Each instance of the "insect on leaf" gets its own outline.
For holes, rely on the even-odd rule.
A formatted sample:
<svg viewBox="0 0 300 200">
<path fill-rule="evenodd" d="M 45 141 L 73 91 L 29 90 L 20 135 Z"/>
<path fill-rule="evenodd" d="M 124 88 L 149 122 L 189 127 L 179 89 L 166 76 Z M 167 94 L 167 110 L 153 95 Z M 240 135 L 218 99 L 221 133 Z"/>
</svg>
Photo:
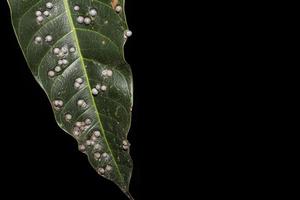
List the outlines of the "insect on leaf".
<svg viewBox="0 0 300 200">
<path fill-rule="evenodd" d="M 128 30 L 124 10 L 124 0 L 8 0 L 11 11 L 12 21 L 17 38 L 27 62 L 36 80 L 44 90 L 50 100 L 57 123 L 60 127 L 77 140 L 79 150 L 85 153 L 94 169 L 102 176 L 116 183 L 129 198 L 133 199 L 129 193 L 129 186 L 132 170 L 132 161 L 129 154 L 129 144 L 127 137 L 131 121 L 131 113 L 133 101 L 132 96 L 132 76 L 130 67 L 124 59 L 124 45 L 127 39 L 132 33 Z"/>
</svg>

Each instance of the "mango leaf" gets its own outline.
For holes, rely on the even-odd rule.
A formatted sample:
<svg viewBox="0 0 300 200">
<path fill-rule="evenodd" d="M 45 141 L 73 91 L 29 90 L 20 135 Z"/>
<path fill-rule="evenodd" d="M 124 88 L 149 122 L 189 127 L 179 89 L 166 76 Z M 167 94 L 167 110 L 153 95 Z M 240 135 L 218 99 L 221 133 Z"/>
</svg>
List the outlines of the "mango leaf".
<svg viewBox="0 0 300 200">
<path fill-rule="evenodd" d="M 94 169 L 102 176 L 116 183 L 129 198 L 133 199 L 129 192 L 129 186 L 132 170 L 132 161 L 129 154 L 129 144 L 127 137 L 131 121 L 131 113 L 133 101 L 132 80 L 131 70 L 124 58 L 124 45 L 127 39 L 132 33 L 128 30 L 124 10 L 124 0 L 8 0 L 11 11 L 12 21 L 17 38 L 27 62 L 36 80 L 44 90 L 50 100 L 57 123 L 60 127 L 77 140 L 80 151 L 85 153 Z"/>
</svg>

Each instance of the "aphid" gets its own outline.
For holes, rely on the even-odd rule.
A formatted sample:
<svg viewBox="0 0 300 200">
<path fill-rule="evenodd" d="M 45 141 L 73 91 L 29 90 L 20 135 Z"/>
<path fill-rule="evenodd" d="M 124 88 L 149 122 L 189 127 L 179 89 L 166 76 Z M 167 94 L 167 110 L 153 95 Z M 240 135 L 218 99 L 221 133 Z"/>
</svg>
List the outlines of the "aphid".
<svg viewBox="0 0 300 200">
<path fill-rule="evenodd" d="M 94 133 L 93 133 L 96 137 L 100 137 L 100 132 L 98 131 L 94 131 Z"/>
<path fill-rule="evenodd" d="M 107 70 L 107 76 L 112 76 L 113 73 L 112 70 Z"/>
<path fill-rule="evenodd" d="M 70 121 L 72 119 L 72 115 L 68 113 L 69 114 L 65 114 L 65 119 L 66 121 Z"/>
<path fill-rule="evenodd" d="M 126 151 L 129 149 L 129 144 L 127 140 L 123 140 L 122 145 L 123 143 L 123 150 Z"/>
<path fill-rule="evenodd" d="M 100 90 L 101 89 L 101 85 L 99 84 L 97 84 L 96 87 L 97 90 Z"/>
<path fill-rule="evenodd" d="M 58 54 L 60 53 L 60 49 L 58 48 L 54 48 L 53 51 L 53 53 L 57 55 Z"/>
<path fill-rule="evenodd" d="M 54 106 L 58 109 L 63 106 L 63 101 L 61 100 L 55 100 L 53 103 Z"/>
<path fill-rule="evenodd" d="M 101 149 L 101 145 L 99 144 L 95 144 L 94 149 L 96 150 L 100 150 Z"/>
<path fill-rule="evenodd" d="M 52 9 L 53 8 L 53 4 L 51 2 L 47 2 L 49 3 L 46 3 L 46 7 L 49 9 Z"/>
<path fill-rule="evenodd" d="M 48 76 L 50 77 L 54 77 L 55 76 L 55 72 L 51 70 L 49 71 L 48 72 Z"/>
<path fill-rule="evenodd" d="M 97 139 L 98 138 L 93 135 L 91 138 L 92 141 L 96 141 Z"/>
<path fill-rule="evenodd" d="M 81 24 L 84 22 L 84 17 L 80 16 L 77 17 L 77 22 Z"/>
<path fill-rule="evenodd" d="M 50 12 L 48 11 L 44 11 L 43 14 L 44 16 L 48 17 L 50 14 Z"/>
<path fill-rule="evenodd" d="M 60 72 L 62 70 L 60 66 L 56 66 L 54 70 L 56 71 L 54 72 Z"/>
<path fill-rule="evenodd" d="M 126 30 L 125 33 L 125 37 L 131 37 L 132 35 L 132 31 L 128 30 Z"/>
<path fill-rule="evenodd" d="M 107 89 L 107 86 L 103 85 L 102 87 L 101 85 L 101 90 L 104 91 L 108 90 Z"/>
<path fill-rule="evenodd" d="M 99 159 L 101 156 L 101 154 L 97 152 L 98 153 L 94 153 L 94 157 L 97 159 Z"/>
<path fill-rule="evenodd" d="M 123 145 L 123 150 L 126 151 L 129 149 L 129 146 Z"/>
<path fill-rule="evenodd" d="M 69 63 L 68 60 L 64 59 L 62 61 L 64 65 L 67 65 Z"/>
<path fill-rule="evenodd" d="M 102 73 L 103 76 L 106 76 L 107 74 L 107 70 L 103 70 Z"/>
<path fill-rule="evenodd" d="M 116 5 L 115 11 L 118 13 L 122 11 L 122 8 L 119 4 L 117 7 Z"/>
<path fill-rule="evenodd" d="M 75 82 L 74 85 L 75 88 L 78 89 L 81 87 L 81 84 L 77 82 Z"/>
<path fill-rule="evenodd" d="M 40 11 L 36 11 L 35 14 L 37 17 L 42 15 L 42 12 Z"/>
<path fill-rule="evenodd" d="M 91 19 L 89 17 L 85 17 L 87 18 L 84 18 L 84 22 L 87 26 L 88 25 L 91 23 Z"/>
<path fill-rule="evenodd" d="M 92 122 L 92 120 L 88 118 L 85 120 L 85 124 L 88 125 L 90 125 Z"/>
<path fill-rule="evenodd" d="M 90 15 L 94 17 L 95 15 L 96 17 L 97 13 L 96 9 L 91 9 L 89 12 Z"/>
<path fill-rule="evenodd" d="M 122 144 L 127 146 L 128 145 L 128 141 L 126 140 L 125 140 L 121 143 L 124 143 Z"/>
<path fill-rule="evenodd" d="M 68 52 L 68 48 L 64 46 L 64 47 L 61 48 L 61 51 L 65 54 L 69 53 Z"/>
<path fill-rule="evenodd" d="M 35 41 L 36 45 L 37 43 L 41 43 L 42 42 L 42 38 L 40 36 L 36 36 L 38 37 L 35 37 Z"/>
<path fill-rule="evenodd" d="M 78 78 L 74 81 L 80 84 L 84 83 L 83 82 L 83 79 L 82 78 Z"/>
<path fill-rule="evenodd" d="M 63 60 L 58 60 L 58 65 L 63 65 Z"/>
<path fill-rule="evenodd" d="M 64 56 L 64 54 L 61 50 L 58 55 L 58 57 L 63 58 Z"/>
<path fill-rule="evenodd" d="M 79 136 L 80 134 L 80 129 L 77 127 L 76 126 L 73 130 L 73 134 L 76 136 Z"/>
<path fill-rule="evenodd" d="M 113 168 L 109 165 L 107 165 L 105 169 L 107 171 L 111 171 L 112 169 Z"/>
<path fill-rule="evenodd" d="M 81 8 L 77 5 L 74 6 L 74 11 L 79 11 L 80 9 Z"/>
<path fill-rule="evenodd" d="M 45 19 L 41 16 L 39 16 L 36 18 L 37 22 L 41 22 Z"/>
<path fill-rule="evenodd" d="M 85 150 L 85 146 L 83 145 L 79 145 L 79 149 L 80 151 L 84 151 Z"/>
<path fill-rule="evenodd" d="M 83 100 L 78 100 L 77 105 L 80 107 L 85 108 L 87 105 L 85 101 Z"/>
<path fill-rule="evenodd" d="M 102 175 L 106 172 L 105 171 L 103 168 L 98 168 L 97 172 Z"/>
<path fill-rule="evenodd" d="M 76 51 L 75 47 L 71 47 L 69 51 L 72 53 L 74 53 Z"/>
<path fill-rule="evenodd" d="M 86 143 L 86 145 L 91 146 L 92 145 L 92 141 L 91 140 L 87 140 Z"/>
<path fill-rule="evenodd" d="M 54 38 L 50 35 L 47 35 L 45 38 L 46 43 L 47 42 L 51 42 L 53 39 Z"/>
<path fill-rule="evenodd" d="M 106 152 L 102 154 L 103 159 L 104 158 L 108 158 L 109 156 Z"/>
<path fill-rule="evenodd" d="M 98 93 L 98 90 L 95 88 L 92 89 L 92 93 L 94 96 L 98 95 L 99 91 Z"/>
<path fill-rule="evenodd" d="M 82 122 L 79 122 L 79 121 L 75 123 L 76 128 L 77 127 L 81 127 L 82 126 Z"/>
</svg>

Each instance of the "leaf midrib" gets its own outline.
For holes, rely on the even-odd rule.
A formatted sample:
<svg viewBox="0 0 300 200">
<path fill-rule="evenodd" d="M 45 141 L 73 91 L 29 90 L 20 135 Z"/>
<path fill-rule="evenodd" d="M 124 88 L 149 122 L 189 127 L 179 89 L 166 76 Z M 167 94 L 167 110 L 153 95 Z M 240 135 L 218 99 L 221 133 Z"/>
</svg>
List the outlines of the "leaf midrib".
<svg viewBox="0 0 300 200">
<path fill-rule="evenodd" d="M 89 80 L 88 74 L 85 67 L 84 59 L 82 55 L 81 51 L 77 34 L 73 19 L 70 11 L 70 7 L 68 1 L 69 0 L 63 0 L 64 6 L 66 10 L 67 17 L 70 25 L 74 41 L 75 41 L 77 47 L 82 69 L 86 78 L 86 81 L 89 89 L 89 93 L 92 100 L 93 106 L 94 107 L 96 111 L 96 115 L 98 119 L 100 128 L 109 151 L 112 157 L 112 159 L 117 169 L 117 171 L 124 184 L 126 185 L 126 184 L 118 166 L 115 159 L 109 144 L 106 137 L 105 133 L 100 117 L 99 112 L 97 107 L 93 96 L 91 91 L 92 89 Z"/>
</svg>

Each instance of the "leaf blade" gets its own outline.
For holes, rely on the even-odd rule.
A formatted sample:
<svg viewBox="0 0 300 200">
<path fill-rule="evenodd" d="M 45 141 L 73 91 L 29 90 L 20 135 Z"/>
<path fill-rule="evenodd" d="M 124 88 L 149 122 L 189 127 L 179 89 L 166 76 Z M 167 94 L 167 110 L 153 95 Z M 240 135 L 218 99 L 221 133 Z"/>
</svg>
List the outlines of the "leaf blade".
<svg viewBox="0 0 300 200">
<path fill-rule="evenodd" d="M 102 145 L 103 151 L 86 150 L 89 160 L 93 167 L 97 170 L 110 166 L 113 170 L 112 174 L 101 173 L 102 176 L 115 182 L 129 198 L 133 198 L 128 193 L 129 184 L 132 171 L 132 161 L 129 155 L 129 151 L 125 152 L 122 148 L 122 143 L 127 141 L 127 136 L 130 126 L 131 121 L 132 95 L 132 77 L 130 67 L 126 62 L 124 58 L 123 48 L 125 41 L 123 34 L 127 27 L 126 19 L 124 14 L 119 15 L 111 12 L 113 9 L 106 0 L 100 1 L 83 1 L 55 0 L 51 1 L 55 7 L 50 18 L 44 22 L 36 25 L 32 19 L 33 11 L 41 8 L 47 1 L 25 0 L 27 1 L 8 0 L 11 10 L 14 27 L 18 40 L 29 66 L 37 80 L 45 91 L 49 99 L 52 103 L 61 99 L 65 103 L 61 110 L 54 106 L 54 111 L 57 122 L 61 128 L 71 135 L 74 130 L 74 123 L 84 120 L 91 119 L 92 123 L 87 129 L 82 132 L 84 136 L 76 137 L 74 136 L 80 145 L 84 145 L 88 148 L 84 143 L 94 136 L 90 133 L 99 130 L 101 134 L 101 141 L 95 141 Z M 54 80 L 49 80 L 49 73 L 50 67 L 56 66 L 57 59 L 53 59 L 53 49 L 67 44 L 68 48 L 75 47 L 77 55 L 68 57 L 70 63 Z M 89 8 L 93 8 L 104 13 L 101 17 L 104 15 L 108 17 L 113 15 L 114 17 L 97 20 L 96 18 L 92 27 L 79 25 L 75 20 L 79 13 L 73 12 L 72 7 L 76 4 L 83 5 Z M 34 40 L 38 35 L 46 36 L 50 31 L 52 35 L 55 41 L 51 44 L 47 44 L 43 41 L 39 47 Z M 82 78 L 87 85 L 74 92 L 72 86 L 72 81 L 76 78 Z M 92 92 L 98 82 L 107 87 L 101 91 L 101 98 L 95 98 Z M 106 162 L 95 159 L 95 155 L 100 152 L 103 154 L 107 153 L 111 160 Z M 74 110 L 79 108 L 74 105 L 84 98 L 88 105 L 87 109 Z M 114 22 L 106 28 L 99 26 L 102 20 L 103 24 L 107 24 L 108 19 L 116 20 L 121 18 L 123 21 Z M 70 111 L 74 111 L 73 116 L 76 120 L 72 120 L 72 123 L 66 122 L 66 116 Z M 114 74 L 111 79 L 102 76 L 101 73 L 108 69 Z M 109 35 L 109 31 L 115 28 L 117 33 Z M 21 13 L 20 9 L 26 10 Z M 88 37 L 90 41 L 84 39 Z M 54 28 L 55 33 L 51 32 Z"/>
</svg>

